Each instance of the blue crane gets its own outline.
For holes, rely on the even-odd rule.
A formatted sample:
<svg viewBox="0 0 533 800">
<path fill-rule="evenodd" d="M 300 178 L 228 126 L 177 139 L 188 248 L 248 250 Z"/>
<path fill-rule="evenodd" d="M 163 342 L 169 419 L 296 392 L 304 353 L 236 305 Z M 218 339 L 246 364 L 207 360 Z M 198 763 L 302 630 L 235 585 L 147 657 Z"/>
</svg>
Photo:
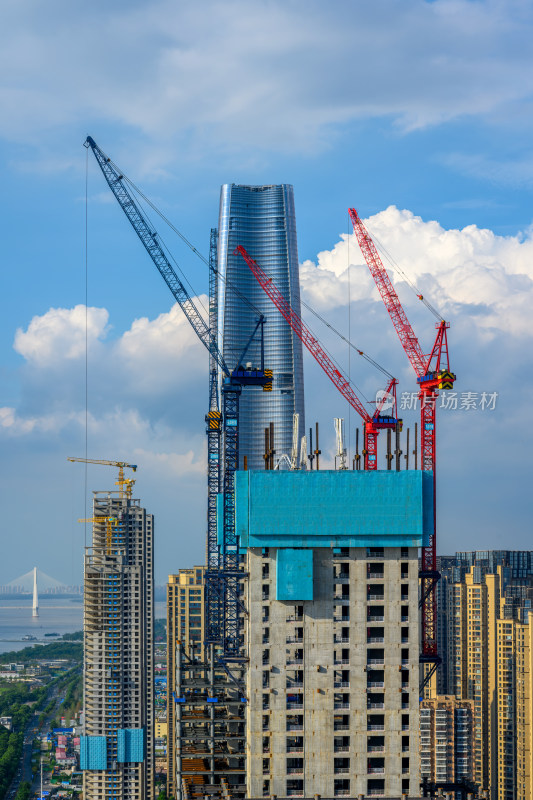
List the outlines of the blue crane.
<svg viewBox="0 0 533 800">
<path fill-rule="evenodd" d="M 213 643 L 221 649 L 221 660 L 226 663 L 243 661 L 239 617 L 242 605 L 239 599 L 239 582 L 243 574 L 240 566 L 238 537 L 235 526 L 234 474 L 238 467 L 239 455 L 239 399 L 243 386 L 261 386 L 267 392 L 272 384 L 272 371 L 264 369 L 264 317 L 260 314 L 256 325 L 234 369 L 230 371 L 216 342 L 215 308 L 216 234 L 211 232 L 210 255 L 210 325 L 208 325 L 168 259 L 156 230 L 146 218 L 129 189 L 124 175 L 89 135 L 84 146 L 90 147 L 111 190 L 148 253 L 202 343 L 209 352 L 210 384 L 209 411 L 206 417 L 208 441 L 208 514 L 206 588 L 206 642 Z M 261 352 L 260 368 L 255 369 L 243 368 L 244 358 L 256 334 L 260 334 Z M 221 483 L 223 498 L 223 548 L 218 547 L 216 524 L 216 496 L 220 493 Z M 217 368 L 222 372 L 222 414 L 218 407 Z M 222 481 L 220 472 L 222 448 Z"/>
</svg>

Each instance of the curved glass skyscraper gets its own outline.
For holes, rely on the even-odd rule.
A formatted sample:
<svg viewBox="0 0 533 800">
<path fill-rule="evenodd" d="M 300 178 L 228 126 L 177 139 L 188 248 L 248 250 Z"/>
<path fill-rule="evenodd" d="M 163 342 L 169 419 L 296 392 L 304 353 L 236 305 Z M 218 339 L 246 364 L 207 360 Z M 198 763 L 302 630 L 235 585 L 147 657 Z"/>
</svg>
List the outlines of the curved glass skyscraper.
<svg viewBox="0 0 533 800">
<path fill-rule="evenodd" d="M 293 190 L 291 185 L 250 186 L 226 184 L 221 187 L 218 247 L 218 344 L 230 369 L 234 368 L 256 324 L 259 312 L 264 315 L 265 367 L 274 370 L 273 392 L 264 392 L 258 387 L 244 387 L 240 403 L 240 469 L 246 454 L 249 469 L 264 469 L 264 428 L 274 422 L 275 462 L 284 453 L 290 455 L 292 443 L 292 419 L 295 412 L 299 414 L 299 437 L 305 433 L 302 344 L 263 291 L 241 256 L 232 253 L 241 244 L 267 273 L 296 311 L 300 314 L 300 299 L 297 242 Z M 260 364 L 259 339 L 251 348 L 244 360 Z M 233 286 L 251 302 L 253 309 L 234 291 Z"/>
</svg>

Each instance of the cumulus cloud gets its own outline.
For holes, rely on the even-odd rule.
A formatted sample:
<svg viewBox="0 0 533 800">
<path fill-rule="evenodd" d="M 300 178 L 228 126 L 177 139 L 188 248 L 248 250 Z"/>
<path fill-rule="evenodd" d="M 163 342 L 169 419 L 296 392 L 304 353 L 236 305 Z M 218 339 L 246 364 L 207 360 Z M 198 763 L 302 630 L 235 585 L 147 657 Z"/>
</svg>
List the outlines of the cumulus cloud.
<svg viewBox="0 0 533 800">
<path fill-rule="evenodd" d="M 27 361 L 39 367 L 48 367 L 60 361 L 70 361 L 78 359 L 85 353 L 86 341 L 89 346 L 104 338 L 107 332 L 108 314 L 107 309 L 87 308 L 83 305 L 78 305 L 71 309 L 53 308 L 43 315 L 34 317 L 25 331 L 18 329 L 16 333 L 14 347 Z"/>
<path fill-rule="evenodd" d="M 446 230 L 436 221 L 425 221 L 411 212 L 392 206 L 366 220 L 365 224 L 376 243 L 393 256 L 399 270 L 391 266 L 383 254 L 383 260 L 395 285 L 405 284 L 398 290 L 402 300 L 411 305 L 414 297 L 405 283 L 403 275 L 408 277 L 444 316 L 459 317 L 462 309 L 476 318 L 477 325 L 489 332 L 503 331 L 516 336 L 529 336 L 531 329 L 531 308 L 533 304 L 533 240 L 531 230 L 525 236 L 499 236 L 492 231 L 471 225 L 459 230 Z M 360 251 L 354 234 L 344 234 L 339 242 L 330 250 L 318 253 L 317 262 L 305 261 L 301 268 L 301 282 L 304 295 L 317 308 L 329 309 L 346 305 L 349 295 L 353 301 L 371 297 L 379 302 L 379 295 Z"/>
<path fill-rule="evenodd" d="M 0 66 L 9 79 L 0 96 L 3 112 L 0 127 L 3 137 L 38 142 L 43 132 L 83 119 L 122 123 L 164 146 L 176 138 L 188 151 L 208 146 L 240 151 L 241 146 L 269 147 L 279 151 L 316 151 L 327 146 L 336 127 L 361 118 L 392 117 L 402 129 L 420 128 L 464 115 L 509 118 L 513 105 L 529 97 L 533 87 L 530 44 L 533 10 L 520 2 L 441 0 L 435 2 L 380 0 L 360 5 L 340 0 L 330 3 L 247 2 L 235 0 L 222 4 L 209 0 L 202 5 L 159 0 L 149 3 L 97 3 L 90 6 L 62 2 L 21 4 L 13 0 L 3 3 Z"/>
</svg>

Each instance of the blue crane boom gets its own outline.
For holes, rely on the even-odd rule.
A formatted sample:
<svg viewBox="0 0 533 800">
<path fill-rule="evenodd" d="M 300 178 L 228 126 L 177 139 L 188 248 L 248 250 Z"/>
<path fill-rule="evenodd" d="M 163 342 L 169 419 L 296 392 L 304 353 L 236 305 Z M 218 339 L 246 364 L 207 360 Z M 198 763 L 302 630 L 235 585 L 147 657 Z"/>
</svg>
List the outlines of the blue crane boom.
<svg viewBox="0 0 533 800">
<path fill-rule="evenodd" d="M 157 232 L 144 216 L 125 184 L 124 177 L 96 143 L 92 137 L 88 136 L 85 145 L 91 148 L 93 153 L 110 188 L 129 221 L 176 300 L 179 304 L 198 337 L 221 368 L 225 375 L 229 377 L 230 373 L 216 342 L 215 333 L 211 331 L 197 307 L 169 261 L 159 241 Z"/>
<path fill-rule="evenodd" d="M 265 319 L 260 315 L 255 328 L 234 369 L 230 371 L 217 345 L 214 306 L 210 310 L 210 327 L 205 321 L 168 259 L 160 243 L 157 232 L 146 218 L 126 186 L 124 176 L 89 135 L 84 145 L 92 150 L 108 185 L 158 270 L 199 338 L 210 354 L 210 392 L 209 411 L 206 417 L 208 440 L 208 511 L 206 597 L 206 640 L 221 646 L 223 662 L 243 662 L 240 629 L 240 613 L 243 609 L 239 596 L 239 580 L 243 577 L 240 561 L 238 535 L 235 528 L 234 475 L 239 463 L 239 399 L 243 386 L 256 385 L 268 391 L 272 384 L 272 371 L 264 369 L 263 323 Z M 241 364 L 258 330 L 261 338 L 261 364 L 259 369 L 244 369 Z M 218 546 L 216 526 L 216 496 L 222 483 L 223 501 L 223 544 L 221 553 Z M 218 409 L 215 361 L 221 369 L 224 376 L 222 386 L 223 414 Z M 210 283 L 215 280 L 216 240 L 212 233 L 210 252 Z M 223 456 L 220 460 L 220 441 L 223 435 Z M 210 286 L 211 303 L 214 299 L 214 286 Z M 223 466 L 223 481 L 219 478 Z"/>
</svg>

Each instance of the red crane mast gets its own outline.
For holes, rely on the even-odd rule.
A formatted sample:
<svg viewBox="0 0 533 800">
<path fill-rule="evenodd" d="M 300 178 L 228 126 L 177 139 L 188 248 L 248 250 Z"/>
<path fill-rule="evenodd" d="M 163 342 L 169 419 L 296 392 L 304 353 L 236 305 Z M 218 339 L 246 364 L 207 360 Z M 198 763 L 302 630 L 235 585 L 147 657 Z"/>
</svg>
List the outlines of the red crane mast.
<svg viewBox="0 0 533 800">
<path fill-rule="evenodd" d="M 427 682 L 441 661 L 438 653 L 437 636 L 436 585 L 440 577 L 436 560 L 436 400 L 439 389 L 452 389 L 456 376 L 450 372 L 447 336 L 448 323 L 441 319 L 436 326 L 437 334 L 431 353 L 424 355 L 374 243 L 355 209 L 350 207 L 349 213 L 359 245 L 404 349 L 414 369 L 417 379 L 421 409 L 421 454 L 422 470 L 433 471 L 434 519 L 428 547 L 422 548 L 421 570 L 422 644 L 421 663 L 429 663 L 431 667 L 424 682 Z"/>
<path fill-rule="evenodd" d="M 347 401 L 363 419 L 364 427 L 364 470 L 377 470 L 377 439 L 380 429 L 396 429 L 398 422 L 396 408 L 396 379 L 392 378 L 382 398 L 376 405 L 376 412 L 371 416 L 353 389 L 347 377 L 343 375 L 299 316 L 265 272 L 247 252 L 244 247 L 239 245 L 236 250 L 244 259 L 262 288 L 278 309 L 291 328 L 297 335 Z M 381 416 L 381 411 L 389 393 L 393 396 L 394 417 Z"/>
</svg>

